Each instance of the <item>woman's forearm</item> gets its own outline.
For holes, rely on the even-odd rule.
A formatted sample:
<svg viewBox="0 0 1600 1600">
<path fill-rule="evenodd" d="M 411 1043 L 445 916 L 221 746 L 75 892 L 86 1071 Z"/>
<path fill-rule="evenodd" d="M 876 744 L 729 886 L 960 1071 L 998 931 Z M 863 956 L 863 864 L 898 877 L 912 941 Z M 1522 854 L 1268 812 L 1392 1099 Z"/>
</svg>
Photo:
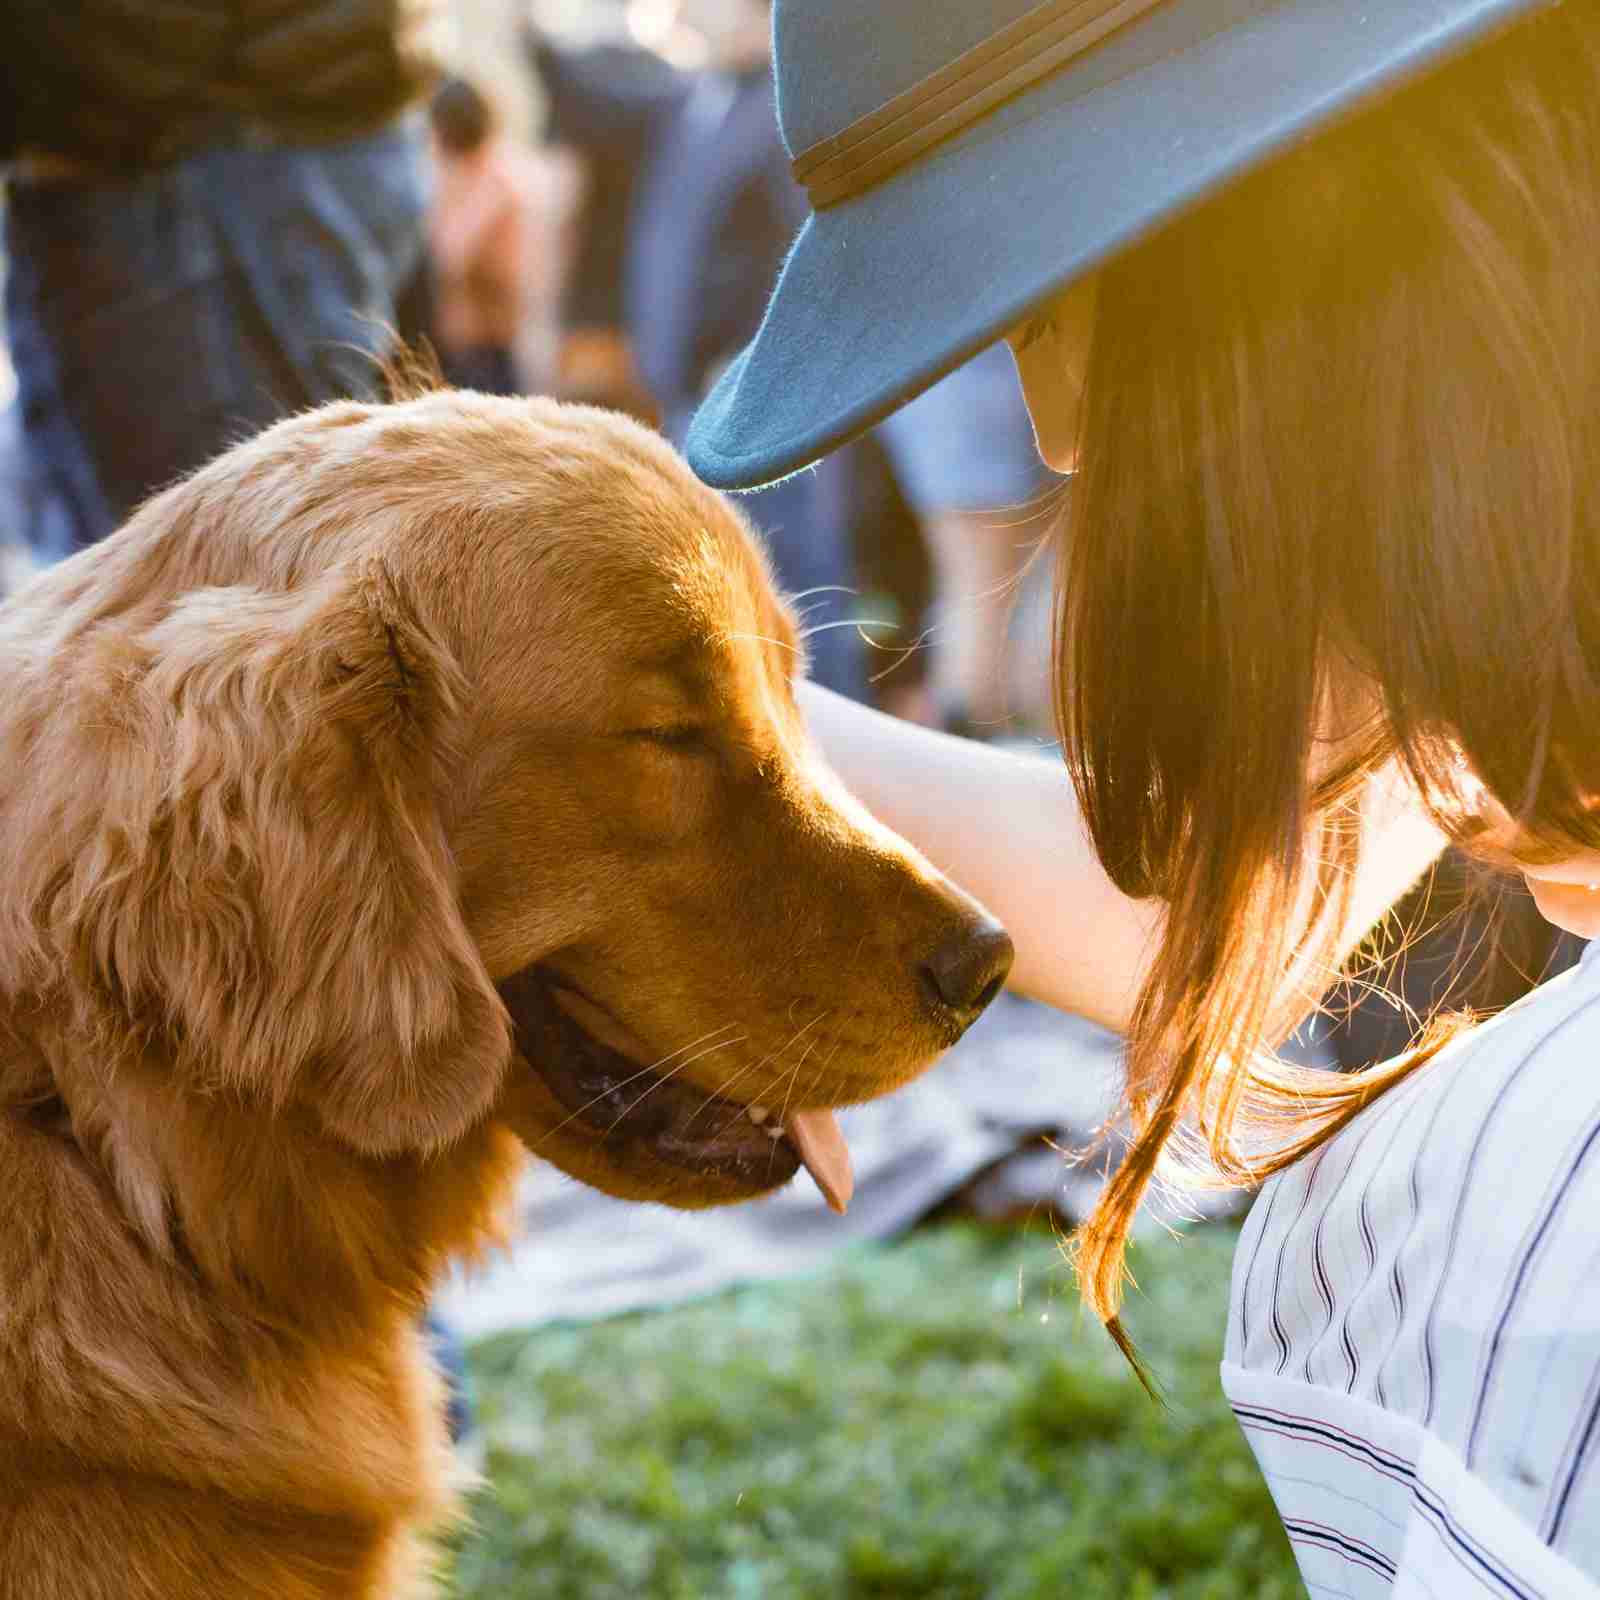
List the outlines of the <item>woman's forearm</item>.
<svg viewBox="0 0 1600 1600">
<path fill-rule="evenodd" d="M 821 750 L 850 790 L 881 820 L 916 846 L 938 869 L 987 906 L 1008 928 L 1017 950 L 1010 986 L 1024 994 L 1120 1030 L 1125 1028 L 1162 931 L 1160 904 L 1130 899 L 1113 886 L 1095 856 L 1067 773 L 1058 761 L 1006 752 L 917 727 L 806 684 L 801 701 Z M 1368 807 L 1371 827 L 1340 948 L 1345 954 L 1428 867 L 1442 846 L 1442 837 L 1395 785 Z M 1327 975 L 1302 972 L 1291 983 L 1310 996 Z"/>
</svg>

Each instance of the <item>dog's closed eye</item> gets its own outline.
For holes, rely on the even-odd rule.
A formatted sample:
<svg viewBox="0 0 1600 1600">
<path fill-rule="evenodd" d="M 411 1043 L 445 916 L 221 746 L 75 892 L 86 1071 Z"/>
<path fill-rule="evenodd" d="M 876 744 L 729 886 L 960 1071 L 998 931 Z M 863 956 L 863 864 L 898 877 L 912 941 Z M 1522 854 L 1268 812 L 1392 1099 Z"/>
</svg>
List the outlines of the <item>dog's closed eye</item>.
<svg viewBox="0 0 1600 1600">
<path fill-rule="evenodd" d="M 686 754 L 710 754 L 712 748 L 708 731 L 701 726 L 686 724 L 677 726 L 631 730 L 626 737 L 674 752 Z"/>
</svg>

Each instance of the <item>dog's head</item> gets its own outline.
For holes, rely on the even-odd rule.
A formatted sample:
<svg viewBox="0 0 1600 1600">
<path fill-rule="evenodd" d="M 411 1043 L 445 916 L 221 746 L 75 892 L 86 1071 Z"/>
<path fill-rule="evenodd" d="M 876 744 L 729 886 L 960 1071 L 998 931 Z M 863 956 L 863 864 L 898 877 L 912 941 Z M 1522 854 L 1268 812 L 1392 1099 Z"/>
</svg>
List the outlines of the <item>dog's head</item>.
<svg viewBox="0 0 1600 1600">
<path fill-rule="evenodd" d="M 29 590 L 0 623 L 0 647 L 20 686 L 3 745 L 27 781 L 4 801 L 0 981 L 14 997 L 66 986 L 86 1027 L 125 1026 L 160 1045 L 198 1087 L 314 1116 L 331 1136 L 373 1156 L 438 1148 L 487 1115 L 507 1117 L 533 1151 L 608 1192 L 691 1205 L 737 1199 L 787 1181 L 803 1158 L 837 1200 L 849 1186 L 828 1109 L 896 1087 L 956 1038 L 1003 981 L 1010 947 L 998 927 L 843 793 L 808 739 L 793 697 L 803 649 L 744 523 L 656 438 L 609 413 L 443 393 L 393 407 L 336 406 L 280 425 L 149 503 L 118 537 Z"/>
</svg>

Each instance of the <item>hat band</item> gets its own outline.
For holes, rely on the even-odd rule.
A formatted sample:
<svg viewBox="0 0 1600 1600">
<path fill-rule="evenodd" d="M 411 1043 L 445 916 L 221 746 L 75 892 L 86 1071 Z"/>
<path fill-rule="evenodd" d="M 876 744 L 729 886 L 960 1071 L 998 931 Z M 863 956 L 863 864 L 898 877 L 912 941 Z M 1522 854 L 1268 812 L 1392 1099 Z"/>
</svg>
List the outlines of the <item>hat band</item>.
<svg viewBox="0 0 1600 1600">
<path fill-rule="evenodd" d="M 807 148 L 793 160 L 793 176 L 806 188 L 813 207 L 820 211 L 873 187 L 1094 46 L 1111 33 L 1160 5 L 1164 0 L 1046 0 L 1013 23 L 834 135 Z"/>
</svg>

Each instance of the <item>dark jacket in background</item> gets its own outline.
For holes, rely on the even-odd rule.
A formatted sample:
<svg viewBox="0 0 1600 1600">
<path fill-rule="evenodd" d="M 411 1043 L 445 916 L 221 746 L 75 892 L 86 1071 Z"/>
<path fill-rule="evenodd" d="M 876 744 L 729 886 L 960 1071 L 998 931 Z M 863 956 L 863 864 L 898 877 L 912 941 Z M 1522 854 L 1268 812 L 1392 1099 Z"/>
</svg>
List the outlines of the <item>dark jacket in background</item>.
<svg viewBox="0 0 1600 1600">
<path fill-rule="evenodd" d="M 580 154 L 590 175 L 577 259 L 570 274 L 561 318 L 567 327 L 620 328 L 625 322 L 623 273 L 638 184 L 662 138 L 692 88 L 693 80 L 645 50 L 613 45 L 567 50 L 533 32 L 526 39 L 529 61 L 548 98 L 550 142 L 570 146 Z"/>
<path fill-rule="evenodd" d="M 679 435 L 717 372 L 756 333 L 777 270 L 809 210 L 805 193 L 794 180 L 778 128 L 770 70 L 764 65 L 738 74 L 702 73 L 661 126 L 635 197 L 625 280 L 626 321 L 642 374 L 669 419 L 668 433 Z"/>
<path fill-rule="evenodd" d="M 374 395 L 400 288 L 421 251 L 425 181 L 419 132 L 396 114 L 432 81 L 434 33 L 449 0 L 0 0 L 0 70 L 12 167 L 5 216 L 7 262 L 6 335 L 15 372 L 23 481 L 16 494 L 25 535 L 39 561 L 53 560 L 109 534 L 144 497 L 280 415 L 340 397 Z"/>
<path fill-rule="evenodd" d="M 380 126 L 425 89 L 434 79 L 448 0 L 75 0 L 4 0 L 0 30 L 5 79 L 0 85 L 0 157 L 32 149 L 114 171 L 159 167 L 210 141 L 220 129 L 254 131 L 277 141 L 313 143 L 345 137 Z"/>
</svg>

